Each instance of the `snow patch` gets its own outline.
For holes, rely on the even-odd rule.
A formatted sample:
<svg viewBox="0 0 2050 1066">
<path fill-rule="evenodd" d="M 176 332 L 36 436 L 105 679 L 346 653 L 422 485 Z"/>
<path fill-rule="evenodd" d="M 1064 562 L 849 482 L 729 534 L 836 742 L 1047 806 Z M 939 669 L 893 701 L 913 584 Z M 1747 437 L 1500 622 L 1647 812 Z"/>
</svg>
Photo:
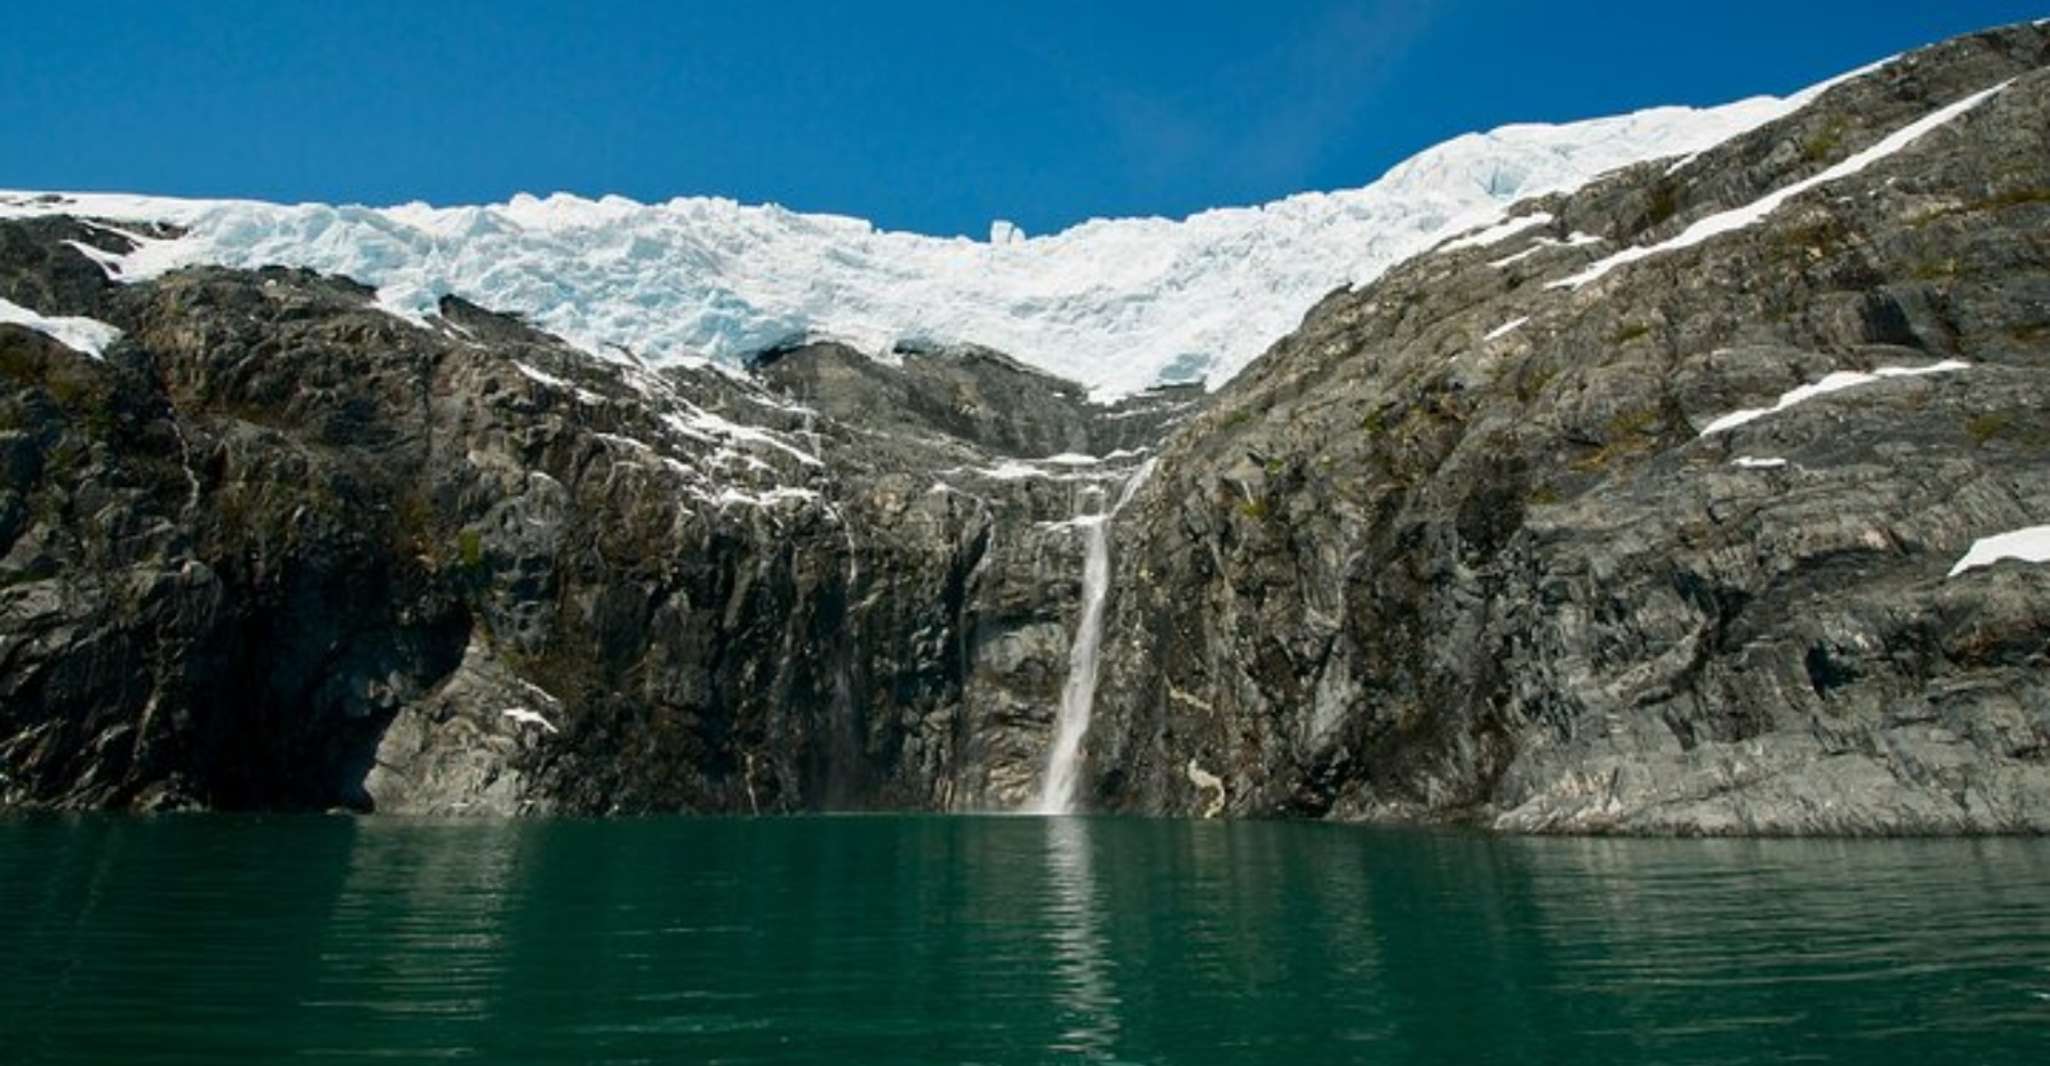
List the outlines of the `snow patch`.
<svg viewBox="0 0 2050 1066">
<path fill-rule="evenodd" d="M 561 707 L 561 701 L 541 687 L 523 678 L 515 677 L 516 683 L 533 695 L 537 696 L 545 704 L 551 707 Z"/>
<path fill-rule="evenodd" d="M 104 358 L 104 349 L 121 337 L 121 330 L 111 325 L 94 319 L 77 316 L 47 316 L 0 298 L 0 323 L 19 325 L 43 334 L 72 350 L 94 358 Z"/>
<path fill-rule="evenodd" d="M 1781 468 L 1789 465 L 1785 458 L 1741 456 L 1732 461 L 1732 465 L 1745 469 L 1766 469 Z"/>
<path fill-rule="evenodd" d="M 566 380 L 544 372 L 523 362 L 515 361 L 514 366 L 522 375 L 544 386 L 566 391 L 572 388 L 571 384 Z"/>
<path fill-rule="evenodd" d="M 1927 375 L 1970 369 L 1970 364 L 1956 360 L 1945 360 L 1925 367 L 1883 367 L 1868 373 L 1853 371 L 1835 371 L 1814 382 L 1800 386 L 1781 395 L 1772 407 L 1739 410 L 1713 420 L 1699 434 L 1704 437 L 1729 430 L 1774 413 L 1779 412 L 1816 397 L 1874 383 L 1889 378 Z"/>
<path fill-rule="evenodd" d="M 589 406 L 598 406 L 609 402 L 604 396 L 559 377 L 540 370 L 526 363 L 515 360 L 513 364 L 516 370 L 529 379 L 543 386 L 572 393 L 579 403 Z"/>
<path fill-rule="evenodd" d="M 625 448 L 632 451 L 650 453 L 655 450 L 652 445 L 635 438 L 599 431 L 593 431 L 592 436 L 609 444 Z"/>
<path fill-rule="evenodd" d="M 1976 540 L 1969 550 L 1949 571 L 1948 576 L 1953 577 L 1973 569 L 1990 566 L 2003 559 L 2014 559 L 2029 563 L 2050 563 L 2050 524 L 2020 529 Z"/>
<path fill-rule="evenodd" d="M 1575 232 L 1563 241 L 1546 237 L 1537 237 L 1529 247 L 1503 258 L 1490 262 L 1490 266 L 1498 269 L 1506 267 L 1545 250 L 1562 247 L 1577 247 L 1602 241 L 1601 237 L 1590 234 Z"/>
<path fill-rule="evenodd" d="M 123 269 L 123 257 L 119 254 L 108 252 L 87 243 L 75 240 L 64 240 L 63 243 L 71 247 L 99 266 L 110 279 L 118 279 Z"/>
<path fill-rule="evenodd" d="M 1489 266 L 1499 269 L 1503 268 L 1543 251 L 1554 243 L 1540 239 L 1534 242 L 1528 247 L 1523 250 L 1500 259 L 1489 262 Z"/>
<path fill-rule="evenodd" d="M 1523 316 L 1512 320 L 1494 329 L 1483 337 L 1483 342 L 1491 342 L 1500 338 L 1517 329 L 1529 321 L 1530 316 Z"/>
<path fill-rule="evenodd" d="M 1052 478 L 1056 476 L 1028 463 L 1016 460 L 1007 460 L 993 468 L 973 468 L 971 472 L 985 478 L 1002 481 L 1018 480 L 1028 478 Z"/>
<path fill-rule="evenodd" d="M 555 726 L 542 714 L 525 707 L 512 707 L 502 710 L 503 716 L 523 725 L 536 725 L 544 729 L 551 735 L 559 732 Z"/>
<path fill-rule="evenodd" d="M 713 500 L 718 506 L 741 505 L 767 509 L 783 503 L 793 502 L 803 504 L 819 499 L 819 494 L 814 490 L 790 487 L 777 487 L 758 493 L 751 493 L 730 486 L 723 489 Z"/>
<path fill-rule="evenodd" d="M 819 458 L 781 439 L 778 435 L 759 427 L 739 424 L 686 403 L 687 414 L 663 414 L 660 420 L 679 435 L 706 443 L 716 443 L 722 439 L 761 445 L 787 454 L 806 466 L 819 467 L 824 465 Z"/>
<path fill-rule="evenodd" d="M 1439 253 L 1446 253 L 1465 249 L 1489 246 L 1500 242 L 1532 228 L 1550 223 L 1554 217 L 1548 213 L 1540 211 L 1528 215 L 1514 217 L 1470 235 L 1445 242 L 1435 250 Z"/>
</svg>

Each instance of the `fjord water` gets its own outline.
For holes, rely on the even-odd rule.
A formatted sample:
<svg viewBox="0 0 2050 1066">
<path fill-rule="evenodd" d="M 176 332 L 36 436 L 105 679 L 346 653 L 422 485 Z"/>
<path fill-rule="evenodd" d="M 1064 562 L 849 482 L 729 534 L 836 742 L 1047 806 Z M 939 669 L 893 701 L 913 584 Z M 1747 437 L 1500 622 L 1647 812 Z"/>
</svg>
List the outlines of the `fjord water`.
<svg viewBox="0 0 2050 1066">
<path fill-rule="evenodd" d="M 0 819 L 0 1062 L 25 1063 L 353 1061 L 998 1063 L 1051 1062 L 2037 1062 L 2050 1041 L 2050 843 L 2023 840 L 1854 842 L 1535 840 L 1317 825 L 1074 818 L 879 817 L 438 823 L 301 816 Z"/>
</svg>

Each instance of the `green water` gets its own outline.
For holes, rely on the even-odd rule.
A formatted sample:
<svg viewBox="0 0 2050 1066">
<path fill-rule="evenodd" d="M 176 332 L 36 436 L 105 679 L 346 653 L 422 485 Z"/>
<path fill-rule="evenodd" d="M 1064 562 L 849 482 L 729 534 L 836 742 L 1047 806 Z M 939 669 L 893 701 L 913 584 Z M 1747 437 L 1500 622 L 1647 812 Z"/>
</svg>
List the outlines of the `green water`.
<svg viewBox="0 0 2050 1066">
<path fill-rule="evenodd" d="M 2050 842 L 1662 842 L 1504 839 L 1328 826 L 1088 819 L 855 818 L 438 823 L 207 816 L 0 820 L 0 1063 L 320 1061 L 998 1063 L 1090 1061 L 1202 1063 L 1717 1062 L 2050 1062 Z"/>
</svg>

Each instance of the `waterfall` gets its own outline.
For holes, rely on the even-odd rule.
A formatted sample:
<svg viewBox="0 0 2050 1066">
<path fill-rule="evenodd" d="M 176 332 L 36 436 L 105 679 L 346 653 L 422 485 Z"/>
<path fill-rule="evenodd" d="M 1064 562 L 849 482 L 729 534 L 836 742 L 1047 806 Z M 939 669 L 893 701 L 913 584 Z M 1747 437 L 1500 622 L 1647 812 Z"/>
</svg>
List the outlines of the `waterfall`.
<svg viewBox="0 0 2050 1066">
<path fill-rule="evenodd" d="M 1085 539 L 1085 560 L 1081 614 L 1075 638 L 1070 651 L 1068 673 L 1063 687 L 1054 742 L 1051 749 L 1038 806 L 1040 814 L 1064 814 L 1070 811 L 1078 773 L 1081 740 L 1088 727 L 1097 675 L 1103 608 L 1109 581 L 1108 513 L 1076 519 Z"/>
<path fill-rule="evenodd" d="M 1068 673 L 1064 682 L 1054 738 L 1036 810 L 1040 814 L 1058 815 L 1072 812 L 1074 792 L 1079 779 L 1081 746 L 1090 722 L 1098 674 L 1104 608 L 1110 583 L 1109 522 L 1125 506 L 1154 467 L 1151 458 L 1127 479 L 1115 504 L 1099 514 L 1078 516 L 1072 523 L 1083 533 L 1085 554 L 1081 614 L 1070 651 Z"/>
</svg>

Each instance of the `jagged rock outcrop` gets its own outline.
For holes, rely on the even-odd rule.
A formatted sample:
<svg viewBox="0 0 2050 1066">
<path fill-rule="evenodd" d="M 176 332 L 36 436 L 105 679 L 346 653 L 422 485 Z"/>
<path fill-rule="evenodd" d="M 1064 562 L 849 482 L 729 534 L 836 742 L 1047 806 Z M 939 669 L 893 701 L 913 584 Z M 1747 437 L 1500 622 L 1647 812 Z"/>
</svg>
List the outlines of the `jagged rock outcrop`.
<svg viewBox="0 0 2050 1066">
<path fill-rule="evenodd" d="M 2039 831 L 2050 829 L 2050 568 L 2013 562 L 1946 576 L 1977 538 L 2050 521 L 2050 36 L 2027 25 L 1962 39 L 1903 58 L 1831 90 L 1809 109 L 1690 160 L 1642 164 L 1569 195 L 1517 206 L 1523 220 L 1415 259 L 1359 291 L 1335 293 L 1163 448 L 1157 472 L 1117 527 L 1117 555 L 1130 572 L 1113 602 L 1091 763 L 1099 806 L 1200 814 L 1218 799 L 1229 814 L 1469 820 L 1509 830 L 1716 833 Z M 1803 399 L 1794 390 L 1841 373 L 1899 366 L 1938 372 L 1879 377 L 1722 429 L 1723 415 Z M 1777 204 L 1767 197 L 1809 178 L 1825 179 Z"/>
<path fill-rule="evenodd" d="M 1976 540 L 2050 519 L 2050 32 L 2026 25 L 1946 42 L 1841 83 L 1802 110 L 1690 159 L 1650 162 L 1512 209 L 1513 218 L 1325 299 L 1292 334 L 1216 395 L 1170 388 L 1102 407 L 1077 387 L 976 347 L 863 353 L 823 340 L 762 352 L 745 371 L 593 358 L 516 319 L 450 296 L 426 319 L 397 314 L 352 280 L 293 270 L 184 269 L 131 285 L 109 274 L 145 234 L 129 223 L 57 215 L 0 222 L 0 299 L 44 317 L 90 317 L 123 332 L 99 359 L 34 328 L 0 324 L 0 806 L 298 808 L 457 813 L 1013 808 L 1031 799 L 1042 771 L 1076 627 L 1086 525 L 1152 460 L 1115 520 L 1097 696 L 1081 759 L 1084 807 L 1157 813 L 1461 821 L 1520 831 L 1716 833 L 2042 832 L 2050 829 L 2050 567 L 2012 561 L 1951 573 Z"/>
</svg>

